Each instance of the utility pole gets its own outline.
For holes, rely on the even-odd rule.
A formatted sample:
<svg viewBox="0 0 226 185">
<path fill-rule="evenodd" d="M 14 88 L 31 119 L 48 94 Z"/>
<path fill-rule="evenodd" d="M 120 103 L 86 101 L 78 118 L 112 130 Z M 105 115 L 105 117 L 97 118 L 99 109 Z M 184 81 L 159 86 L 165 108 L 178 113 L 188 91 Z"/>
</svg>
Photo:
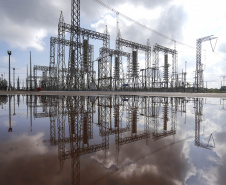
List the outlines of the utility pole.
<svg viewBox="0 0 226 185">
<path fill-rule="evenodd" d="M 30 92 L 32 89 L 32 72 L 31 59 L 31 50 L 30 52 Z"/>
<path fill-rule="evenodd" d="M 11 88 L 10 77 L 10 61 L 11 51 L 6 52 L 8 53 L 9 57 L 9 85 L 8 89 L 10 92 Z"/>
<path fill-rule="evenodd" d="M 225 80 L 226 76 L 223 76 L 223 84 L 222 82 L 221 86 L 225 86 Z"/>
<path fill-rule="evenodd" d="M 19 77 L 18 75 L 17 84 L 17 90 L 20 90 L 20 84 Z"/>
<path fill-rule="evenodd" d="M 28 64 L 27 66 L 27 73 L 26 86 L 26 90 L 28 90 Z"/>
<path fill-rule="evenodd" d="M 9 127 L 8 132 L 12 132 L 12 128 L 11 119 L 11 95 L 9 95 Z"/>
<path fill-rule="evenodd" d="M 15 91 L 15 68 L 13 68 L 13 87 L 14 89 L 13 90 Z"/>
<path fill-rule="evenodd" d="M 184 81 L 185 85 L 184 88 L 184 93 L 186 90 L 186 75 L 187 75 L 186 71 L 186 67 L 187 61 L 185 61 L 185 68 Z"/>
</svg>

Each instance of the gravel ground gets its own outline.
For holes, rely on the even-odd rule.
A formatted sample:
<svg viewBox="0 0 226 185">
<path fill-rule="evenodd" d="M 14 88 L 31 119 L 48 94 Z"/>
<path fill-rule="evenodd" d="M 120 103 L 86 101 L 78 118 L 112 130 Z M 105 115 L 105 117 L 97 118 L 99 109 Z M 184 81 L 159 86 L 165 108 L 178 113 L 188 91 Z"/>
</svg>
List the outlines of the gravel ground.
<svg viewBox="0 0 226 185">
<path fill-rule="evenodd" d="M 75 96 L 89 96 L 108 95 L 132 95 L 149 96 L 153 96 L 172 97 L 202 97 L 221 98 L 226 98 L 226 93 L 189 93 L 169 92 L 128 92 L 122 91 L 124 92 L 118 92 L 110 91 L 112 92 L 100 91 L 43 91 L 39 92 L 35 91 L 10 91 L 12 92 L 6 91 L 1 91 L 0 89 L 0 95 L 5 95 L 12 94 L 10 95 L 19 94 L 25 94 L 32 95 L 30 94 L 37 95 L 56 95 Z"/>
</svg>

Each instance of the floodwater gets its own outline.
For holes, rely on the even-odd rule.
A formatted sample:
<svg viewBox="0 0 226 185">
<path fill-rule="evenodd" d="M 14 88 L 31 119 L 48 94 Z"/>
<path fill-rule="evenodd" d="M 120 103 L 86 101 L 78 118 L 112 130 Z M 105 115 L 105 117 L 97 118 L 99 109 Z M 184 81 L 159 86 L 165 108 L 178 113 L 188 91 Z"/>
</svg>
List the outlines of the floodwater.
<svg viewBox="0 0 226 185">
<path fill-rule="evenodd" d="M 20 95 L 0 96 L 0 184 L 5 185 L 90 185 L 96 184 L 101 185 L 118 185 L 123 184 L 136 185 L 140 184 L 144 185 L 183 184 L 193 185 L 204 184 L 225 184 L 226 180 L 226 99 L 212 98 L 179 98 L 136 96 L 46 96 Z"/>
</svg>

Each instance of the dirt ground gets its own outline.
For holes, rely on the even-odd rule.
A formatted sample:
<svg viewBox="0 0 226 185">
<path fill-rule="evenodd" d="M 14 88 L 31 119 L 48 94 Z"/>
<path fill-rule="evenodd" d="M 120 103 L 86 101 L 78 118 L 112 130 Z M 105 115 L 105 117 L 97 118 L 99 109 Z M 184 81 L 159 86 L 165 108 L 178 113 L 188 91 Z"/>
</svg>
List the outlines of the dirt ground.
<svg viewBox="0 0 226 185">
<path fill-rule="evenodd" d="M 149 96 L 153 96 L 172 97 L 201 97 L 220 98 L 226 98 L 226 93 L 189 93 L 169 92 L 132 92 L 124 91 L 120 92 L 108 91 L 40 91 L 42 92 L 34 91 L 4 91 L 0 90 L 0 95 L 7 95 L 12 94 L 10 95 L 19 94 L 38 95 L 55 95 L 74 96 L 92 96 L 111 95 L 132 95 Z"/>
</svg>

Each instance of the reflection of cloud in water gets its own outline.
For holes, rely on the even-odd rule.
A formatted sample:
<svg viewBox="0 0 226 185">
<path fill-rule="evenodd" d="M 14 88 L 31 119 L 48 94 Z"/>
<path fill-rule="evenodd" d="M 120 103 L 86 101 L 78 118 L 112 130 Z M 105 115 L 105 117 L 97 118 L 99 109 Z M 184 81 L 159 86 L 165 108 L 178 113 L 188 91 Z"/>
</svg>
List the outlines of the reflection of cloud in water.
<svg viewBox="0 0 226 185">
<path fill-rule="evenodd" d="M 184 153 L 184 139 L 182 139 L 178 142 L 172 145 L 165 138 L 156 142 L 151 140 L 149 146 L 147 146 L 144 140 L 130 144 L 121 146 L 119 155 L 118 162 L 114 162 L 116 153 L 112 151 L 108 155 L 106 161 L 103 157 L 103 152 L 98 152 L 95 156 L 91 156 L 99 163 L 103 166 L 102 170 L 104 174 L 94 183 L 101 184 L 110 184 L 111 180 L 115 184 L 121 184 L 125 183 L 132 184 L 150 184 L 150 182 L 154 184 L 182 184 L 189 174 L 190 177 L 190 171 L 192 167 L 189 163 L 186 156 L 188 155 Z M 109 168 L 109 174 L 104 173 L 104 169 Z M 87 180 L 85 184 L 93 184 Z"/>
<path fill-rule="evenodd" d="M 218 133 L 217 133 L 215 137 L 215 140 L 217 144 L 217 146 L 215 150 L 217 154 L 220 158 L 220 165 L 218 166 L 216 176 L 218 177 L 217 180 L 218 178 L 217 184 L 225 184 L 226 180 L 226 150 L 225 146 L 226 138 L 226 131 Z"/>
<path fill-rule="evenodd" d="M 80 156 L 80 165 L 81 185 L 92 184 L 104 185 L 113 184 L 150 184 L 150 182 L 157 185 L 160 184 L 181 184 L 189 172 L 190 166 L 184 153 L 184 139 L 182 139 L 173 145 L 166 139 L 163 139 L 156 142 L 150 141 L 149 145 L 147 146 L 144 140 L 121 146 L 118 162 L 115 162 L 116 152 L 110 150 L 106 159 L 104 159 L 103 151 L 95 154 Z M 61 172 L 57 154 L 49 151 L 43 143 L 43 133 L 39 133 L 33 136 L 21 135 L 23 136 L 13 136 L 14 138 L 4 143 L 0 143 L 0 147 L 5 149 L 0 151 L 0 162 L 1 166 L 0 175 L 0 180 L 1 184 L 10 184 L 17 185 L 21 184 L 25 185 L 36 184 L 48 185 L 51 184 L 71 184 L 71 160 L 65 161 L 64 167 Z"/>
<path fill-rule="evenodd" d="M 9 121 L 7 120 L 3 122 L 2 125 L 6 128 L 10 127 L 9 126 Z M 11 127 L 12 127 L 16 126 L 16 122 L 17 121 L 13 120 L 11 122 Z"/>
<path fill-rule="evenodd" d="M 44 135 L 43 133 L 39 133 L 32 136 L 25 135 L 17 136 L 13 136 L 10 140 L 3 142 L 5 143 L 0 143 L 0 149 L 1 147 L 0 154 L 0 180 L 1 184 L 8 185 L 22 185 L 20 184 L 26 185 L 35 184 L 33 185 L 48 184 L 57 184 L 59 179 L 59 184 L 63 184 L 61 179 L 67 175 L 60 177 L 59 176 L 60 169 L 58 159 L 56 154 L 51 153 L 47 153 L 47 147 L 43 143 L 43 139 Z M 69 176 L 69 182 L 70 180 L 70 174 Z M 68 177 L 65 181 L 67 182 Z"/>
<path fill-rule="evenodd" d="M 223 132 L 219 132 L 214 134 L 215 144 L 216 142 L 216 148 L 213 149 L 213 151 L 201 149 L 203 153 L 196 153 L 196 156 L 197 160 L 199 160 L 195 162 L 196 172 L 193 177 L 192 177 L 185 183 L 193 185 L 195 181 L 200 183 L 198 184 L 203 184 L 210 185 L 215 184 L 220 185 L 224 185 L 226 181 L 226 175 L 225 177 L 226 171 L 226 154 L 225 145 L 226 137 L 226 133 L 225 131 Z M 197 147 L 195 152 L 200 152 Z M 195 157 L 194 157 L 189 156 L 194 159 Z"/>
<path fill-rule="evenodd" d="M 5 142 L 0 144 L 2 149 L 0 154 L 1 160 L 6 154 L 7 158 L 11 158 L 11 159 L 22 156 L 28 156 L 32 155 L 43 154 L 45 153 L 47 149 L 46 146 L 43 145 L 43 141 L 44 133 L 38 133 L 38 134 L 31 136 L 24 134 L 20 136 L 12 135 L 12 137 L 9 141 L 5 141 Z"/>
</svg>

